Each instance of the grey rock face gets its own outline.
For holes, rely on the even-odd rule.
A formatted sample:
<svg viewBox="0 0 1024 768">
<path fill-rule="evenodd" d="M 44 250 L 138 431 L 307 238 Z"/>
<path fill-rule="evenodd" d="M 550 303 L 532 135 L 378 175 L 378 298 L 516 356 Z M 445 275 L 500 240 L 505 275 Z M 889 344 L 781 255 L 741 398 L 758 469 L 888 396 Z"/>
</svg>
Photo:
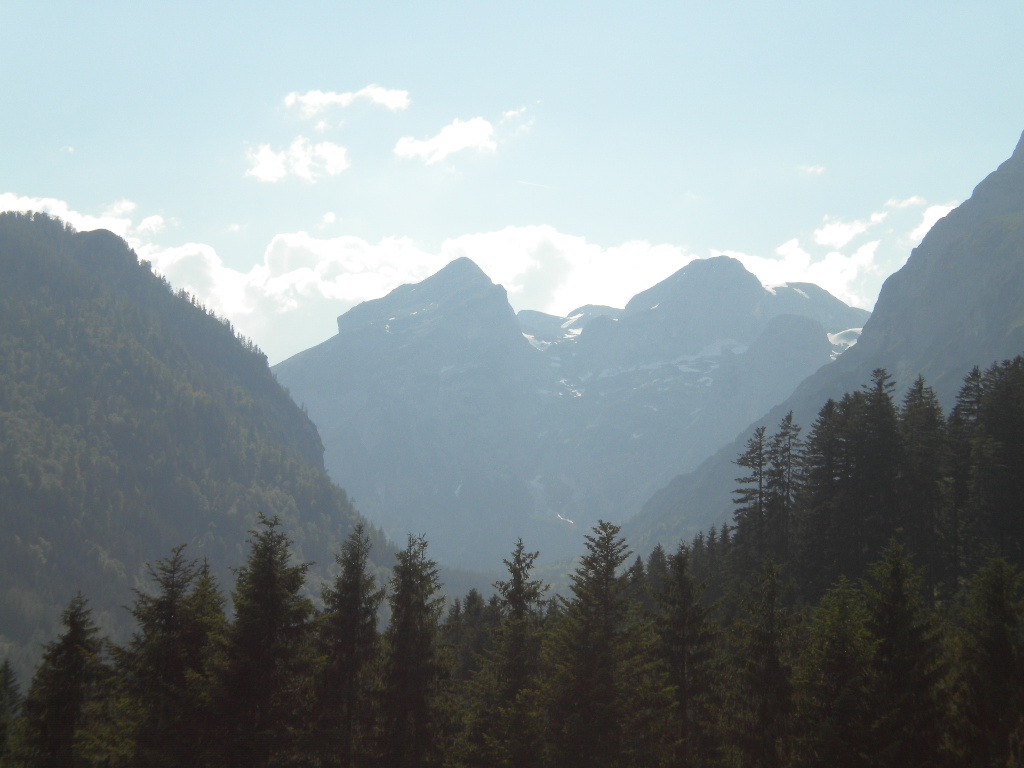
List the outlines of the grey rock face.
<svg viewBox="0 0 1024 768">
<path fill-rule="evenodd" d="M 351 494 L 360 510 L 400 541 L 406 532 L 426 533 L 436 556 L 446 563 L 469 567 L 495 567 L 519 536 L 551 557 L 576 553 L 582 536 L 599 519 L 622 521 L 681 470 L 692 467 L 837 353 L 827 335 L 862 326 L 868 313 L 848 307 L 815 286 L 765 288 L 735 260 L 723 257 L 691 263 L 663 282 L 633 298 L 623 310 L 587 305 L 562 318 L 537 312 L 513 313 L 505 294 L 468 259 L 459 259 L 420 284 L 400 287 L 386 297 L 357 306 L 339 318 L 339 335 L 276 366 L 274 372 L 320 428 L 328 471 Z"/>
</svg>

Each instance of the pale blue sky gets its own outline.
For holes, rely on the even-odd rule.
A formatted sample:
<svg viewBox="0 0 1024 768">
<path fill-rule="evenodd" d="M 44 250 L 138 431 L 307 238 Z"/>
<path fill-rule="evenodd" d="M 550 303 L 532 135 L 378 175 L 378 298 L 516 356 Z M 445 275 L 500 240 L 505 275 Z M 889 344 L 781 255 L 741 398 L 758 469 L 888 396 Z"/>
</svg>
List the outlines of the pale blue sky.
<svg viewBox="0 0 1024 768">
<path fill-rule="evenodd" d="M 249 334 L 275 362 L 333 334 L 335 316 L 354 303 L 431 273 L 455 256 L 469 255 L 508 289 L 513 306 L 563 313 L 586 301 L 619 304 L 696 257 L 733 252 L 766 282 L 813 280 L 850 302 L 871 308 L 883 279 L 902 264 L 924 229 L 1010 154 L 1024 127 L 1024 3 L 1010 2 L 483 3 L 35 3 L 0 0 L 0 208 L 47 208 L 83 229 L 104 225 L 123 235 L 177 285 L 187 287 Z"/>
</svg>

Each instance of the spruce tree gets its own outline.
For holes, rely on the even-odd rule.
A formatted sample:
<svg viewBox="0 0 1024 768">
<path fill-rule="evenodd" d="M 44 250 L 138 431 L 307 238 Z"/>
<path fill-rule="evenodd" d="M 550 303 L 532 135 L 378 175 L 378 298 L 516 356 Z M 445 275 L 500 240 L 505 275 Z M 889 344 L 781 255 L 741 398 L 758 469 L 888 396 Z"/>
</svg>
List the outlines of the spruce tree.
<svg viewBox="0 0 1024 768">
<path fill-rule="evenodd" d="M 541 748 L 535 721 L 533 687 L 538 670 L 543 614 L 543 598 L 548 586 L 530 577 L 538 552 L 527 552 L 519 538 L 509 560 L 504 560 L 510 578 L 494 583 L 499 597 L 499 622 L 494 632 L 494 646 L 468 687 L 469 694 L 464 717 L 464 730 L 459 746 L 461 763 L 467 766 L 500 766 L 504 768 L 526 768 L 539 765 Z"/>
<path fill-rule="evenodd" d="M 213 649 L 213 640 L 224 628 L 223 599 L 206 565 L 185 558 L 185 545 L 173 549 L 171 556 L 148 568 L 148 573 L 158 590 L 153 595 L 137 590 L 135 603 L 130 610 L 137 624 L 137 630 L 128 644 L 114 652 L 132 711 L 134 749 L 133 762 L 139 766 L 180 766 L 184 768 L 204 764 L 208 716 L 201 699 L 202 679 Z"/>
<path fill-rule="evenodd" d="M 246 564 L 238 570 L 233 596 L 234 618 L 212 662 L 209 696 L 215 711 L 217 729 L 215 746 L 218 762 L 231 768 L 261 768 L 294 760 L 301 749 L 303 726 L 309 722 L 307 690 L 311 661 L 308 641 L 312 603 L 300 594 L 309 565 L 292 563 L 289 537 L 281 530 L 279 518 L 259 516 L 260 529 L 251 531 L 250 550 Z"/>
<path fill-rule="evenodd" d="M 791 410 L 780 422 L 778 430 L 769 440 L 767 446 L 767 467 L 765 471 L 765 555 L 776 561 L 785 562 L 790 556 L 795 498 L 800 479 L 800 460 L 802 444 L 800 437 L 801 427 L 793 423 L 793 413 Z"/>
<path fill-rule="evenodd" d="M 766 554 L 767 519 L 767 487 L 769 463 L 768 444 L 765 426 L 758 426 L 748 440 L 744 451 L 734 462 L 749 473 L 735 480 L 741 486 L 734 491 L 734 518 L 737 529 L 736 542 L 736 553 L 739 558 L 737 576 L 742 579 L 745 575 L 755 570 Z"/>
<path fill-rule="evenodd" d="M 875 646 L 867 627 L 868 616 L 863 595 L 847 578 L 841 577 L 837 585 L 824 595 L 812 613 L 807 640 L 800 655 L 795 673 L 796 691 L 796 713 L 800 728 L 796 735 L 794 764 L 803 768 L 868 768 L 867 750 L 870 743 L 872 718 L 868 698 L 871 664 Z"/>
<path fill-rule="evenodd" d="M 867 625 L 874 648 L 871 663 L 871 674 L 867 702 L 873 717 L 870 742 L 865 750 L 871 765 L 880 768 L 909 768 L 941 765 L 944 759 L 942 738 L 947 726 L 943 704 L 939 696 L 939 686 L 946 670 L 937 622 L 924 600 L 922 592 L 923 580 L 921 573 L 913 568 L 900 544 L 893 542 L 884 550 L 882 559 L 870 567 L 870 579 L 864 586 L 868 616 Z"/>
<path fill-rule="evenodd" d="M 769 562 L 764 567 L 754 592 L 746 601 L 744 614 L 733 628 L 734 638 L 731 659 L 730 697 L 727 703 L 727 747 L 739 764 L 753 768 L 781 768 L 789 759 L 793 729 L 793 691 L 791 657 L 792 625 L 789 613 L 783 606 L 779 569 Z"/>
<path fill-rule="evenodd" d="M 947 560 L 943 538 L 943 524 L 946 520 L 946 479 L 949 471 L 949 455 L 944 414 L 935 394 L 919 376 L 905 395 L 899 415 L 899 421 L 903 458 L 898 487 L 899 497 L 899 515 L 897 535 L 911 553 L 929 570 L 934 581 L 949 577 L 945 572 Z"/>
<path fill-rule="evenodd" d="M 81 748 L 81 731 L 85 726 L 85 712 L 108 674 L 101 656 L 103 647 L 85 598 L 78 592 L 61 616 L 61 623 L 65 629 L 59 637 L 45 647 L 41 663 L 35 673 L 24 704 L 23 735 L 19 749 L 21 761 L 30 768 L 75 768 L 88 764 Z"/>
<path fill-rule="evenodd" d="M 376 664 L 379 647 L 377 616 L 384 593 L 369 570 L 370 540 L 359 523 L 343 545 L 337 561 L 340 570 L 333 584 L 322 590 L 324 610 L 317 620 L 317 648 L 323 662 L 316 679 L 316 726 L 314 730 L 314 750 L 323 766 L 368 766 L 373 756 L 374 701 Z"/>
<path fill-rule="evenodd" d="M 961 716 L 961 753 L 958 757 L 959 764 L 983 767 L 1007 765 L 1011 757 L 1014 738 L 1024 724 L 1024 638 L 1021 633 L 1024 610 L 1021 595 L 1023 577 L 1003 559 L 997 558 L 988 562 L 972 580 L 959 634 L 957 671 L 962 685 L 958 705 Z"/>
<path fill-rule="evenodd" d="M 440 645 L 439 622 L 443 606 L 437 564 L 427 556 L 427 543 L 424 537 L 410 535 L 405 549 L 397 553 L 388 595 L 391 617 L 384 639 L 384 661 L 381 709 L 381 752 L 384 765 L 423 768 L 441 765 L 449 727 L 444 697 L 449 670 L 447 661 Z"/>
<path fill-rule="evenodd" d="M 547 734 L 546 765 L 574 768 L 643 764 L 666 752 L 671 703 L 663 671 L 657 665 L 648 663 L 653 654 L 653 633 L 638 619 L 629 602 L 630 579 L 620 569 L 631 554 L 616 525 L 601 521 L 586 538 L 587 551 L 571 578 L 572 598 L 563 601 L 564 613 L 549 637 L 544 653 L 546 679 L 541 693 Z"/>
<path fill-rule="evenodd" d="M 703 587 L 696 583 L 689 570 L 689 550 L 683 545 L 669 558 L 664 582 L 657 596 L 658 606 L 655 623 L 658 640 L 657 651 L 667 670 L 667 682 L 674 692 L 675 710 L 673 717 L 675 728 L 674 761 L 681 765 L 696 766 L 713 764 L 719 754 L 713 718 L 719 706 L 715 684 L 718 673 L 715 652 L 719 632 L 709 616 L 709 608 L 702 600 Z"/>
<path fill-rule="evenodd" d="M 13 736 L 21 711 L 23 699 L 12 664 L 5 658 L 0 667 L 0 766 L 7 765 L 12 756 Z"/>
</svg>

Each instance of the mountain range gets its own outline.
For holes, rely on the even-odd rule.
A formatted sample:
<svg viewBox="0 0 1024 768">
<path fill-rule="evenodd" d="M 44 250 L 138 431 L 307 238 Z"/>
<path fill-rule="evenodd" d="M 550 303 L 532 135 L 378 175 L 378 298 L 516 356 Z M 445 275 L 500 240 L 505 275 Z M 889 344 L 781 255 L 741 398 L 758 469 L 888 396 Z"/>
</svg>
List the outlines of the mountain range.
<svg viewBox="0 0 1024 768">
<path fill-rule="evenodd" d="M 800 383 L 791 394 L 756 420 L 692 472 L 680 475 L 650 499 L 625 529 L 639 546 L 675 541 L 729 519 L 738 468 L 733 463 L 753 429 L 761 424 L 771 431 L 790 410 L 796 423 L 808 429 L 824 403 L 867 385 L 874 369 L 886 369 L 896 382 L 896 402 L 921 375 L 947 410 L 952 407 L 966 375 L 974 368 L 1015 357 L 1024 351 L 1024 133 L 1011 156 L 975 187 L 971 197 L 934 225 L 901 269 L 886 279 L 872 314 L 853 348 Z"/>
<path fill-rule="evenodd" d="M 468 259 L 458 259 L 419 284 L 402 286 L 381 299 L 365 302 L 338 317 L 338 335 L 275 366 L 274 373 L 317 424 L 324 443 L 326 469 L 353 497 L 361 510 L 397 539 L 409 531 L 426 534 L 441 561 L 471 568 L 492 568 L 518 536 L 542 543 L 546 554 L 560 556 L 577 552 L 583 535 L 598 519 L 625 520 L 677 473 L 696 464 L 852 342 L 869 313 L 848 306 L 816 286 L 802 283 L 766 288 L 736 260 L 724 256 L 691 262 L 666 280 L 632 298 L 623 309 L 585 305 L 563 318 L 530 311 L 514 314 L 505 292 Z"/>
</svg>

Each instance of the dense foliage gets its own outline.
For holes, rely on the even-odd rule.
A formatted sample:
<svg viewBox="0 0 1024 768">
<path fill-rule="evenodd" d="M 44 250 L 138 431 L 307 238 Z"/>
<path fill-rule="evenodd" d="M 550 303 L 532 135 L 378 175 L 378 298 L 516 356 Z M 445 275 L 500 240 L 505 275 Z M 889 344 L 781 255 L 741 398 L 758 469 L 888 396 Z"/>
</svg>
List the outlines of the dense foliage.
<svg viewBox="0 0 1024 768">
<path fill-rule="evenodd" d="M 145 566 L 183 541 L 209 560 L 220 577 L 242 562 L 244 537 L 259 509 L 285 519 L 304 558 L 326 564 L 359 519 L 344 492 L 331 484 L 322 469 L 322 447 L 314 426 L 273 378 L 263 353 L 184 293 L 176 293 L 118 238 L 107 231 L 79 233 L 46 215 L 0 214 L 0 500 L 0 649 L 24 675 L 38 660 L 38 647 L 55 633 L 66 597 L 77 589 L 92 597 L 93 619 L 103 631 L 125 638 L 129 627 L 121 607 L 146 577 Z"/>
<path fill-rule="evenodd" d="M 382 588 L 372 572 L 370 539 L 357 527 L 339 549 L 335 582 L 324 586 L 319 610 L 302 594 L 307 572 L 277 517 L 261 517 L 227 605 L 206 564 L 188 559 L 181 545 L 148 570 L 149 582 L 129 609 L 138 630 L 124 646 L 101 640 L 82 594 L 74 596 L 24 698 L 8 675 L 0 679 L 0 765 L 481 767 L 754 766 L 1014 766 L 1024 764 L 1024 588 L 1019 541 L 1010 530 L 1015 474 L 1008 470 L 1024 431 L 1011 429 L 1024 402 L 1024 358 L 972 372 L 949 419 L 935 409 L 927 387 L 920 380 L 898 408 L 890 402 L 888 375 L 878 370 L 867 387 L 823 408 L 806 441 L 788 417 L 772 437 L 757 429 L 743 454 L 734 522 L 667 553 L 659 546 L 645 559 L 634 556 L 616 525 L 598 523 L 571 575 L 568 595 L 551 597 L 532 573 L 537 554 L 517 542 L 489 601 L 475 589 L 444 611 L 438 570 L 422 537 L 410 536 Z"/>
</svg>

